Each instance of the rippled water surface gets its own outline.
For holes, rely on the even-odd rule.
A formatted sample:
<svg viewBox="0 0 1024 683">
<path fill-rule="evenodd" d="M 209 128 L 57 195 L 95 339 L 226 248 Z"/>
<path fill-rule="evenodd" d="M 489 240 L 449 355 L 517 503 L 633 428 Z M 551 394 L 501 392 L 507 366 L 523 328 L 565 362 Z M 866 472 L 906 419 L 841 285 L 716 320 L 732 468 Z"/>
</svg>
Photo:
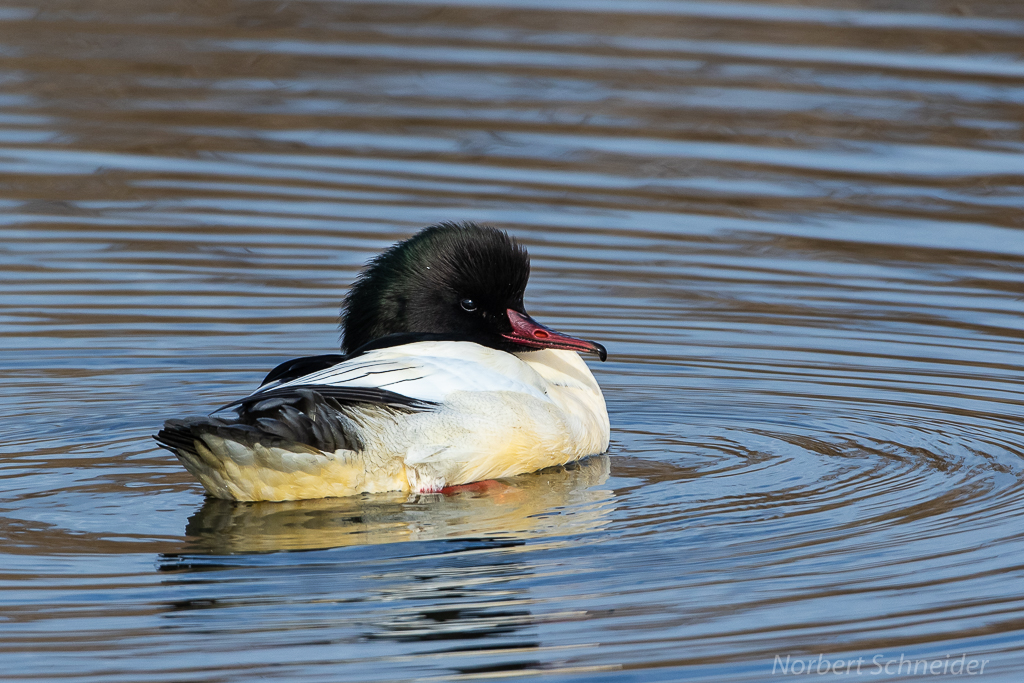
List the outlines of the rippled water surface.
<svg viewBox="0 0 1024 683">
<path fill-rule="evenodd" d="M 531 676 L 560 681 L 764 680 L 784 677 L 778 661 L 862 659 L 861 677 L 908 678 L 907 668 L 877 671 L 871 660 L 984 661 L 984 679 L 1014 681 L 1024 667 L 1024 6 L 1014 0 L 790 2 L 396 2 L 11 2 L 0 7 L 0 654 L 7 680 L 142 681 L 330 681 L 453 680 Z M 556 328 L 607 344 L 610 360 L 592 364 L 608 400 L 614 433 L 610 452 L 571 468 L 514 478 L 484 492 L 253 504 L 214 502 L 150 436 L 166 418 L 206 412 L 252 389 L 267 370 L 287 358 L 335 351 L 338 303 L 363 262 L 392 242 L 441 219 L 477 220 L 512 231 L 534 255 L 528 309 Z"/>
</svg>

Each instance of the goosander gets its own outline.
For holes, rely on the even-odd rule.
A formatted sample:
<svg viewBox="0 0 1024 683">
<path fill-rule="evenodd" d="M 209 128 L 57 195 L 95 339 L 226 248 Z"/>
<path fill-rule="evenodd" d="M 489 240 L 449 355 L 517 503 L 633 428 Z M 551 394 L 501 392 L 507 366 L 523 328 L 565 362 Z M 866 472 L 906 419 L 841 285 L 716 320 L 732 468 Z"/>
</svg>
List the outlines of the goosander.
<svg viewBox="0 0 1024 683">
<path fill-rule="evenodd" d="M 343 301 L 343 353 L 291 359 L 272 370 L 255 391 L 207 416 L 167 421 L 155 438 L 160 446 L 172 451 L 213 497 L 241 501 L 283 501 L 393 491 L 432 492 L 469 483 L 527 473 L 606 451 L 611 432 L 604 399 L 596 380 L 577 352 L 608 355 L 601 344 L 564 335 L 536 322 L 526 312 L 523 300 L 531 266 L 525 248 L 503 231 L 470 223 L 441 223 L 396 244 L 369 262 Z M 230 407 L 238 414 L 233 420 L 212 416 Z"/>
</svg>

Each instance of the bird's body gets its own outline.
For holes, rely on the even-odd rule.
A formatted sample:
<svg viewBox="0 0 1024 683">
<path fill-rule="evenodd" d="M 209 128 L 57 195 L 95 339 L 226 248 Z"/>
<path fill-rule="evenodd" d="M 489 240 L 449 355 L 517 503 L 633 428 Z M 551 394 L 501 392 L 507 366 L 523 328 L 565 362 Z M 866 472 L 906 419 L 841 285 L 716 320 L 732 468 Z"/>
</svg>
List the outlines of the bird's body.
<svg viewBox="0 0 1024 683">
<path fill-rule="evenodd" d="M 256 392 L 232 404 L 239 416 L 231 420 L 209 417 L 169 421 L 157 437 L 215 497 L 238 500 L 292 500 L 388 491 L 437 491 L 446 487 L 529 472 L 606 451 L 609 440 L 609 422 L 601 389 L 576 349 L 604 354 L 603 347 L 545 329 L 522 312 L 521 297 L 526 278 L 520 273 L 488 273 L 511 283 L 510 292 L 474 291 L 472 272 L 466 283 L 425 299 L 424 312 L 400 322 L 372 320 L 383 336 L 350 334 L 364 343 L 350 354 L 296 359 L 274 369 Z M 448 225 L 423 231 L 451 231 L 475 246 L 482 239 L 499 255 L 499 265 L 524 252 L 503 233 L 486 228 Z M 379 256 L 346 300 L 346 340 L 354 320 L 368 322 L 359 300 L 380 264 L 416 237 Z M 452 257 L 450 250 L 427 252 L 415 269 L 446 268 L 441 261 Z M 446 265 L 457 274 L 470 267 L 487 267 L 488 255 L 473 254 L 478 263 L 457 259 Z M 400 286 L 389 295 L 404 312 L 417 303 Z M 448 322 L 443 321 L 453 303 L 442 301 L 447 293 L 459 308 Z"/>
</svg>

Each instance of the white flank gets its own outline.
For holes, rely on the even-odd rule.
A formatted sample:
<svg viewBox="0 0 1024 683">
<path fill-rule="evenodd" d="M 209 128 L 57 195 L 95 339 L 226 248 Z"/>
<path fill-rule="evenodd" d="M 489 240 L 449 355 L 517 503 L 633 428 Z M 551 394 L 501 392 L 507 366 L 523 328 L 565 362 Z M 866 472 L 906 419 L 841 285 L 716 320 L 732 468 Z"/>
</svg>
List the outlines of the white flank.
<svg viewBox="0 0 1024 683">
<path fill-rule="evenodd" d="M 260 388 L 253 396 L 274 389 L 312 385 L 384 389 L 414 399 L 438 404 L 437 409 L 412 413 L 396 412 L 361 403 L 345 409 L 347 429 L 352 429 L 365 448 L 359 452 L 341 451 L 329 454 L 254 452 L 237 444 L 206 442 L 200 459 L 185 463 L 214 496 L 242 500 L 281 500 L 346 495 L 369 491 L 403 490 L 434 491 L 443 487 L 526 473 L 606 451 L 609 441 L 609 423 L 603 395 L 588 367 L 575 352 L 548 349 L 511 354 L 468 342 L 420 342 L 375 351 L 289 382 Z"/>
</svg>

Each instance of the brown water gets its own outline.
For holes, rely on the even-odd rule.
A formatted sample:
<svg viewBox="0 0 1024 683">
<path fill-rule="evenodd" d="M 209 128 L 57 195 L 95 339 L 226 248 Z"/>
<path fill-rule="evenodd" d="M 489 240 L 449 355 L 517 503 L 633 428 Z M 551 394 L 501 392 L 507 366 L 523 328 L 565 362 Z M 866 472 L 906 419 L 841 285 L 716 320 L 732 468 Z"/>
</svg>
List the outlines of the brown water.
<svg viewBox="0 0 1024 683">
<path fill-rule="evenodd" d="M 394 4 L 97 1 L 10 3 L 0 7 L 0 337 L 0 678 L 24 681 L 323 681 L 456 680 L 531 675 L 554 681 L 764 680 L 784 677 L 775 659 L 863 659 L 860 678 L 906 678 L 908 667 L 877 672 L 871 659 L 985 660 L 984 679 L 1015 681 L 1024 667 L 1024 5 L 1013 0 L 788 2 L 399 2 Z M 520 477 L 487 494 L 365 497 L 282 504 L 235 505 L 214 501 L 150 437 L 165 418 L 206 412 L 250 390 L 270 367 L 290 357 L 335 351 L 337 305 L 362 263 L 395 240 L 439 219 L 473 219 L 508 229 L 531 248 L 535 269 L 526 303 L 541 321 L 609 346 L 609 362 L 593 364 L 612 413 L 613 448 L 573 469 Z"/>
</svg>

